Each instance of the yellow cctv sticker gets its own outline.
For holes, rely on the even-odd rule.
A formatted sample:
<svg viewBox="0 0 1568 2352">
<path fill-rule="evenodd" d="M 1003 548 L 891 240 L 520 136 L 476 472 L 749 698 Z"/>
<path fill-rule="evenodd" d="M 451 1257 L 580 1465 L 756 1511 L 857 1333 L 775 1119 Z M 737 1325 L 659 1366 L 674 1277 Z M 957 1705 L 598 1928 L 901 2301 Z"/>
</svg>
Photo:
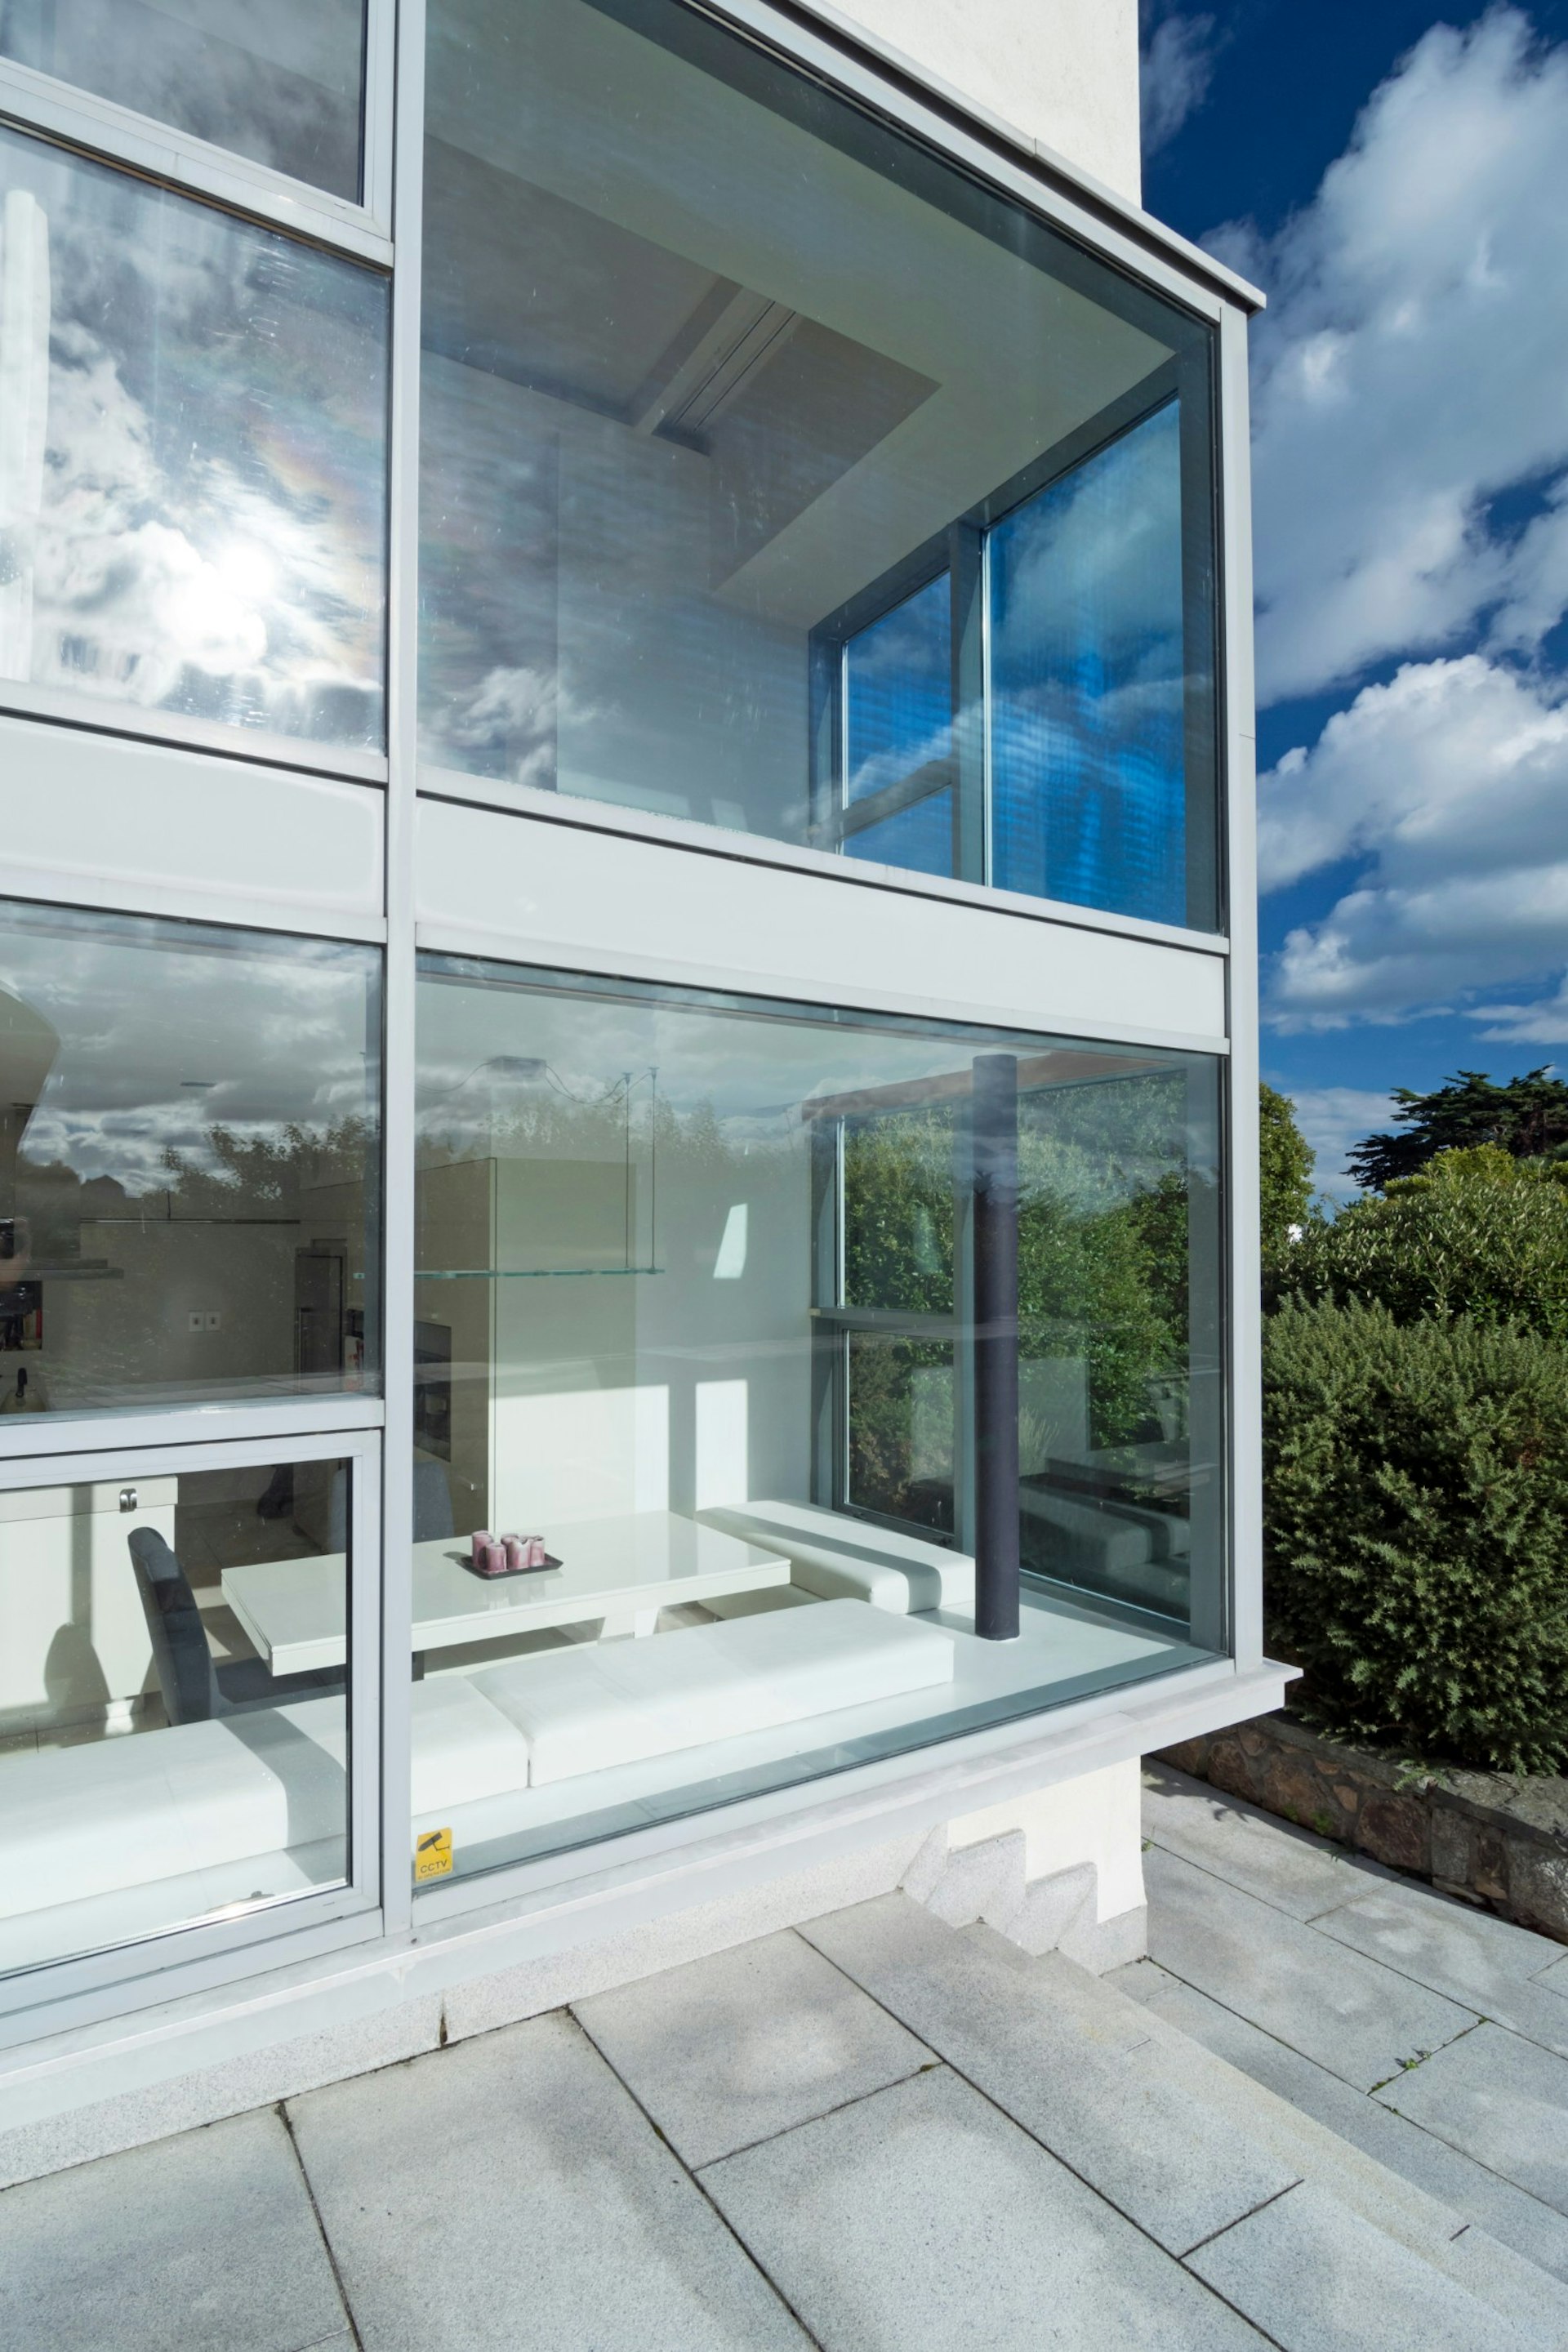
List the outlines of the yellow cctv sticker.
<svg viewBox="0 0 1568 2352">
<path fill-rule="evenodd" d="M 425 1881 L 451 1874 L 453 1864 L 452 1831 L 448 1826 L 421 1833 L 416 1841 L 414 1872 L 415 1881 Z"/>
</svg>

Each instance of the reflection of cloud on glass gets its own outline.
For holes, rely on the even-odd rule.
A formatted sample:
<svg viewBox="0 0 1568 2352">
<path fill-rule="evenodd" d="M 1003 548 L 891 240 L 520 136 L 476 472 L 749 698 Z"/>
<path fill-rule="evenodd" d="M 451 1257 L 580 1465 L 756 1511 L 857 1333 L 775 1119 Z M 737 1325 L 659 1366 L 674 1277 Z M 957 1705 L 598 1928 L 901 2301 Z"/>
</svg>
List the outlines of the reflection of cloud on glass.
<svg viewBox="0 0 1568 2352">
<path fill-rule="evenodd" d="M 0 5 L 0 53 L 351 199 L 358 195 L 363 0 L 268 0 L 259 8 L 240 0 L 52 0 L 42 6 Z"/>
<path fill-rule="evenodd" d="M 995 879 L 1005 886 L 1177 923 L 1186 920 L 1184 713 L 1185 698 L 1178 413 L 1173 401 L 1016 509 L 993 533 L 993 750 L 996 833 Z"/>
<path fill-rule="evenodd" d="M 38 320 L 47 317 L 47 443 L 27 574 L 0 608 L 0 667 L 26 681 L 289 735 L 374 748 L 382 741 L 382 683 L 385 284 L 370 272 L 11 133 L 0 133 L 0 173 L 7 185 L 0 301 L 7 324 L 0 382 L 37 381 Z M 9 321 L 38 276 L 40 237 L 47 255 L 45 305 L 32 298 L 32 342 L 11 335 Z M 16 510 L 26 485 L 7 435 L 0 465 L 0 499 Z"/>
<path fill-rule="evenodd" d="M 215 1132 L 252 1143 L 284 1139 L 292 1129 L 322 1137 L 374 1113 L 375 1071 L 368 1054 L 374 963 L 374 951 L 303 940 L 257 945 L 242 934 L 211 935 L 190 927 L 121 919 L 31 915 L 12 908 L 0 939 L 0 1003 L 12 999 L 61 1041 L 24 1123 L 21 1150 L 29 1164 L 67 1169 L 80 1181 L 110 1178 L 133 1198 L 168 1186 L 172 1154 L 190 1169 L 219 1173 L 225 1163 Z"/>
</svg>

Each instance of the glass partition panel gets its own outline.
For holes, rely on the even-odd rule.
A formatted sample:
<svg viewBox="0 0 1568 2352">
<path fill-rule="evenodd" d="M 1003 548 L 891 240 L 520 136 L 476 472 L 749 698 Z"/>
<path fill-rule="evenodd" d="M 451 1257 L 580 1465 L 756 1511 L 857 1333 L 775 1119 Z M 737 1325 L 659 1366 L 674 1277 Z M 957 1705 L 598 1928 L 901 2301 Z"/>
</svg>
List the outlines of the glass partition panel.
<svg viewBox="0 0 1568 2352">
<path fill-rule="evenodd" d="M 348 1637 L 352 1463 L 282 1459 L 275 1465 L 0 1489 L 0 1974 L 131 1942 L 180 1926 L 230 1916 L 344 1881 L 350 1871 Z"/>
<path fill-rule="evenodd" d="M 159 712 L 363 751 L 383 745 L 388 281 L 373 271 L 21 133 L 0 129 L 0 297 L 5 319 L 6 458 L 1 496 L 0 679 L 71 693 L 152 722 Z"/>
<path fill-rule="evenodd" d="M 1210 331 L 849 105 L 674 0 L 429 0 L 424 288 L 421 747 L 430 765 L 1163 920 L 1215 926 Z M 998 666 L 989 677 L 987 575 Z"/>
<path fill-rule="evenodd" d="M 416 1874 L 422 1882 L 485 1868 L 927 1742 L 1218 1654 L 1226 1640 L 1215 1066 L 1207 1060 L 425 957 L 419 980 L 414 1597 Z M 1016 1424 L 984 1423 L 978 1351 L 1001 1340 L 1017 1376 Z M 988 1322 L 975 1313 L 981 1233 L 1012 1265 L 1013 1305 Z M 981 1068 L 1009 1075 L 1006 1132 L 979 1109 Z M 1008 1233 L 980 1171 L 1012 1166 Z M 1016 1617 L 1016 1635 L 990 1639 L 997 1602 Z"/>
<path fill-rule="evenodd" d="M 75 1412 L 379 1388 L 380 960 L 369 947 L 0 901 L 0 1413 Z"/>
<path fill-rule="evenodd" d="M 0 54 L 350 200 L 360 197 L 365 0 L 270 0 L 261 8 L 241 0 L 0 0 Z"/>
</svg>

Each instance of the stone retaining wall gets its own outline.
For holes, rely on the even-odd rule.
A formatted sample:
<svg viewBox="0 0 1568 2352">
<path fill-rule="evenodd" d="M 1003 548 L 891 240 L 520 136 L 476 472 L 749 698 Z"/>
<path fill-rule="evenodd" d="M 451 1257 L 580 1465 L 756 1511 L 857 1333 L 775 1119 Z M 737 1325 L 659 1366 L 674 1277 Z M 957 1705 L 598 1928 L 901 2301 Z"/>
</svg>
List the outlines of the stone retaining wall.
<svg viewBox="0 0 1568 2352">
<path fill-rule="evenodd" d="M 1169 1748 L 1160 1759 L 1274 1813 L 1568 1944 L 1568 1780 L 1545 1776 L 1522 1779 L 1460 1770 L 1429 1771 L 1407 1761 L 1344 1746 L 1279 1713 Z"/>
</svg>

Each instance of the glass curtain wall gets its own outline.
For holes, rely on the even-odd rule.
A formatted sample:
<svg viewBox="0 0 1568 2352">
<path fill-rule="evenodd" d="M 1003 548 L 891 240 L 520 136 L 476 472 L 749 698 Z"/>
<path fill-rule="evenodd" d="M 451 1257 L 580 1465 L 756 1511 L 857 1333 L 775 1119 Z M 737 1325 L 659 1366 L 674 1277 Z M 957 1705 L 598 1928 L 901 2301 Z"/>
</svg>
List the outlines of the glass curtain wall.
<svg viewBox="0 0 1568 2352">
<path fill-rule="evenodd" d="M 0 1415 L 380 1391 L 380 955 L 367 947 L 0 901 Z"/>
<path fill-rule="evenodd" d="M 358 753 L 383 749 L 388 281 L 383 275 L 19 131 L 0 128 L 0 300 L 5 323 L 0 383 L 6 429 L 0 458 L 0 700 L 5 680 L 83 698 L 89 716 L 117 715 L 155 729 L 160 714 Z"/>
<path fill-rule="evenodd" d="M 1210 332 L 896 133 L 670 0 L 429 0 L 423 311 L 420 730 L 426 766 L 758 834 L 856 857 L 1202 929 L 1216 927 Z"/>
<path fill-rule="evenodd" d="M 419 1875 L 461 1874 L 831 1770 L 1188 1664 L 1220 1648 L 1225 1545 L 1220 1430 L 1217 1071 L 1211 1060 L 616 983 L 426 956 L 419 979 L 414 1733 Z M 1008 1160 L 1012 1206 L 1002 1217 L 980 1174 L 982 1081 L 1002 1069 L 1013 1108 L 984 1146 Z M 1001 1451 L 977 1448 L 984 1351 L 1001 1349 L 1018 1402 Z M 988 1323 L 976 1291 L 985 1260 L 1012 1252 L 1012 1312 Z"/>
</svg>

